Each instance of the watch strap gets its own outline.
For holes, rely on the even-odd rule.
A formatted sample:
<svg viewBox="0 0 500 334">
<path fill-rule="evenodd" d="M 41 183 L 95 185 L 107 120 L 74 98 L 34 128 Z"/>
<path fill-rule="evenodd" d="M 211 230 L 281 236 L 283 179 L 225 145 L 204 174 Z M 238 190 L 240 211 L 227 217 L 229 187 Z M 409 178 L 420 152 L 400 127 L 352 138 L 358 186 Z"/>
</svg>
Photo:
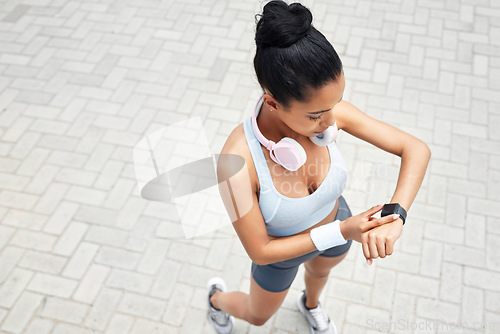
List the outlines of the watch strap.
<svg viewBox="0 0 500 334">
<path fill-rule="evenodd" d="M 389 204 L 385 204 L 383 208 L 381 213 L 381 217 L 383 217 L 392 214 L 399 214 L 401 219 L 402 219 L 404 225 L 406 220 L 407 214 L 406 210 L 398 203 L 387 203 Z"/>
</svg>

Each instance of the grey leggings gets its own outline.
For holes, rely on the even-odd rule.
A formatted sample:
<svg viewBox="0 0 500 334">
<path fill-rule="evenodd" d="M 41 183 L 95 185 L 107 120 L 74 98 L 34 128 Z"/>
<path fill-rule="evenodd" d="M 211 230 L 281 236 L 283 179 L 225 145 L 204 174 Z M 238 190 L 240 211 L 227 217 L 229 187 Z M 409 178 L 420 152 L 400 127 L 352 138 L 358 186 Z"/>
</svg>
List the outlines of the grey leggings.
<svg viewBox="0 0 500 334">
<path fill-rule="evenodd" d="M 265 265 L 257 265 L 252 260 L 251 271 L 253 277 L 259 286 L 268 291 L 273 292 L 282 292 L 290 287 L 297 273 L 299 265 L 317 256 L 330 257 L 337 257 L 347 252 L 352 244 L 352 240 L 347 240 L 346 244 L 341 245 L 330 248 L 323 251 L 316 250 L 310 253 L 294 258 Z M 335 219 L 344 220 L 352 216 L 352 214 L 343 196 L 339 196 L 339 206 Z"/>
</svg>

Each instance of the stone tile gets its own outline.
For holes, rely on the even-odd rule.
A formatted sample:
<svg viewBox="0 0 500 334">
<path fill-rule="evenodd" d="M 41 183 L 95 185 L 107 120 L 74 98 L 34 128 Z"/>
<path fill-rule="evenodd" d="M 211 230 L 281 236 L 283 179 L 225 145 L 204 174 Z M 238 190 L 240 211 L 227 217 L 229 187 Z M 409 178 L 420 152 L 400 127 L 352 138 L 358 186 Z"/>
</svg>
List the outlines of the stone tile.
<svg viewBox="0 0 500 334">
<path fill-rule="evenodd" d="M 113 269 L 107 278 L 106 283 L 107 286 L 122 290 L 139 293 L 141 294 L 145 294 L 149 291 L 152 284 L 152 279 L 147 275 L 119 269 Z"/>
<path fill-rule="evenodd" d="M 20 269 L 15 269 L 8 279 L 4 282 L 0 288 L 0 306 L 10 309 L 21 294 L 22 294 L 33 274 L 33 272 L 28 270 Z"/>
<path fill-rule="evenodd" d="M 464 279 L 463 266 L 461 265 L 445 262 L 443 263 L 441 282 L 439 294 L 439 298 L 445 301 L 455 302 L 459 303 L 462 299 L 462 286 L 464 283 Z"/>
<path fill-rule="evenodd" d="M 99 291 L 99 295 L 96 296 L 95 294 L 91 293 L 91 300 L 94 297 L 98 297 L 94 300 L 92 300 L 92 307 L 88 315 L 85 320 L 85 327 L 93 329 L 94 331 L 97 330 L 104 331 L 108 325 L 114 314 L 120 300 L 124 292 L 118 290 L 110 289 L 104 287 Z M 99 281 L 98 282 L 94 282 L 97 286 L 102 287 Z M 94 289 L 96 291 L 98 290 Z"/>
<path fill-rule="evenodd" d="M 30 322 L 25 331 L 25 333 L 32 334 L 49 334 L 53 328 L 54 326 L 54 322 L 48 319 L 45 319 L 37 317 L 30 321 Z"/>
<path fill-rule="evenodd" d="M 170 242 L 162 240 L 153 240 L 148 246 L 140 263 L 139 262 L 138 270 L 139 272 L 149 274 L 156 274 L 160 268 L 163 263 L 165 256 L 170 245 Z"/>
<path fill-rule="evenodd" d="M 44 225 L 43 230 L 44 232 L 54 234 L 61 234 L 68 225 L 71 220 L 72 220 L 73 216 L 78 209 L 78 205 L 74 203 L 63 201 L 57 207 L 50 217 L 47 223 Z"/>
<path fill-rule="evenodd" d="M 182 325 L 182 320 L 186 315 L 189 309 L 189 301 L 192 296 L 192 290 L 191 286 L 184 284 L 180 283 L 176 283 L 172 296 L 169 300 L 162 317 L 162 321 L 163 321 L 170 325 L 174 326 L 178 326 Z"/>
<path fill-rule="evenodd" d="M 83 223 L 73 222 L 68 226 L 64 232 L 60 237 L 55 245 L 53 249 L 53 253 L 67 256 L 71 255 L 78 246 L 83 238 L 88 229 L 88 225 Z"/>
<path fill-rule="evenodd" d="M 19 262 L 18 266 L 22 268 L 55 275 L 60 274 L 62 270 L 67 263 L 67 258 L 63 256 L 56 255 L 34 251 L 29 250 L 25 254 L 21 261 Z"/>
<path fill-rule="evenodd" d="M 474 214 L 467 214 L 466 220 L 465 233 L 465 242 L 466 246 L 481 249 L 485 249 L 486 239 L 486 221 L 485 216 Z"/>
<path fill-rule="evenodd" d="M 495 291 L 499 291 L 500 289 L 497 284 L 494 283 L 500 278 L 500 274 L 495 272 L 490 272 L 492 271 L 481 269 L 464 267 L 464 283 L 473 287 L 477 287 L 483 289 Z"/>
<path fill-rule="evenodd" d="M 375 278 L 375 280 L 372 292 L 372 303 L 379 305 L 380 308 L 391 310 L 393 304 L 395 292 L 396 289 L 390 288 L 388 287 L 396 287 L 397 279 L 397 272 L 390 270 L 385 270 L 377 267 L 377 272 Z"/>
<path fill-rule="evenodd" d="M 484 308 L 484 292 L 480 289 L 472 288 L 468 287 L 464 287 L 461 314 L 461 321 L 470 324 L 477 324 L 483 322 Z"/>
<path fill-rule="evenodd" d="M 125 315 L 118 313 L 114 313 L 109 323 L 108 327 L 107 332 L 112 333 L 117 333 L 115 334 L 121 333 L 128 332 L 132 329 L 134 322 L 134 317 Z M 138 328 L 141 329 L 143 328 Z"/>
<path fill-rule="evenodd" d="M 26 248 L 35 250 L 40 251 L 50 251 L 57 240 L 58 239 L 54 236 L 40 232 L 29 231 L 25 230 L 18 230 L 11 240 L 11 244 Z"/>
<path fill-rule="evenodd" d="M 419 316 L 434 320 L 435 319 L 441 321 L 450 323 L 453 322 L 457 323 L 459 319 L 460 309 L 458 305 L 452 303 L 440 301 L 423 297 L 419 297 L 417 300 L 416 314 Z"/>
<path fill-rule="evenodd" d="M 444 250 L 444 254 L 443 259 L 446 261 L 461 264 L 468 266 L 477 267 L 484 267 L 485 263 L 485 254 L 484 250 L 469 248 L 471 247 L 452 245 L 445 245 Z"/>
<path fill-rule="evenodd" d="M 29 321 L 39 307 L 42 302 L 42 296 L 38 294 L 32 293 L 28 291 L 24 291 L 16 302 L 14 306 L 10 310 L 9 314 L 4 320 L 0 328 L 5 331 L 16 332 L 21 332 L 23 328 L 27 325 Z"/>
<path fill-rule="evenodd" d="M 78 285 L 77 281 L 71 279 L 59 277 L 54 275 L 38 273 L 36 273 L 30 283 L 26 288 L 26 289 L 31 291 L 38 292 L 42 294 L 64 298 L 69 298 L 73 293 Z"/>
<path fill-rule="evenodd" d="M 90 243 L 81 242 L 83 243 L 80 243 L 70 259 L 63 272 L 62 271 L 62 276 L 67 277 L 78 279 L 82 278 L 86 272 L 88 268 L 94 259 L 98 251 L 98 246 Z"/>
<path fill-rule="evenodd" d="M 374 307 L 370 307 L 363 305 L 356 304 L 352 304 L 347 307 L 346 320 L 349 323 L 364 327 L 372 327 L 382 323 L 388 323 L 390 319 L 390 315 L 388 311 L 380 310 Z"/>
<path fill-rule="evenodd" d="M 123 313 L 142 318 L 153 320 L 159 320 L 162 313 L 165 308 L 165 301 L 149 297 L 134 293 L 125 293 L 118 304 L 117 311 Z"/>
<path fill-rule="evenodd" d="M 156 332 L 168 334 L 172 334 L 179 333 L 178 328 L 164 324 L 160 322 L 155 322 L 145 319 L 138 319 L 135 323 L 130 332 L 134 334 L 138 334 L 150 332 Z"/>
<path fill-rule="evenodd" d="M 90 307 L 90 306 L 80 303 L 75 302 L 70 300 L 56 297 L 44 297 L 44 303 L 40 311 L 40 316 L 47 318 L 61 321 L 77 325 L 82 322 Z"/>
<path fill-rule="evenodd" d="M 411 275 L 402 273 L 399 273 L 398 275 L 396 287 L 397 291 L 402 292 L 413 295 L 431 298 L 437 295 L 439 288 L 439 280 L 431 278 L 426 278 L 422 276 Z"/>
<path fill-rule="evenodd" d="M 47 216 L 40 214 L 14 209 L 10 209 L 2 220 L 2 224 L 6 226 L 10 226 L 14 227 L 27 229 L 35 231 L 39 231 L 43 225 L 47 222 Z"/>
<path fill-rule="evenodd" d="M 443 247 L 441 242 L 437 242 L 429 240 L 424 240 L 423 244 L 422 253 L 422 258 L 420 272 L 423 275 L 432 277 L 436 278 L 440 278 L 441 274 L 442 263 L 443 257 Z"/>
<path fill-rule="evenodd" d="M 105 281 L 109 274 L 110 270 L 106 267 L 97 265 L 92 265 L 87 271 L 81 281 L 73 296 L 74 300 L 89 304 L 93 304 L 95 299 L 99 293 L 102 289 L 104 281 Z M 108 298 L 112 299 L 114 294 L 110 292 Z"/>
</svg>

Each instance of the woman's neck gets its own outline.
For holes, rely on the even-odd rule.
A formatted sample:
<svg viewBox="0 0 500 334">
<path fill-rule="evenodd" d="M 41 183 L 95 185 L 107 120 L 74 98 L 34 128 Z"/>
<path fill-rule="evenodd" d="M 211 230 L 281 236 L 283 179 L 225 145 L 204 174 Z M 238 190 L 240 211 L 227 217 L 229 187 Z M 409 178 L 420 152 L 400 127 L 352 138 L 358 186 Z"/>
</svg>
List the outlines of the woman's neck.
<svg viewBox="0 0 500 334">
<path fill-rule="evenodd" d="M 291 138 L 301 143 L 306 137 L 298 133 L 293 130 L 281 120 L 277 114 L 277 111 L 272 111 L 267 108 L 263 103 L 257 119 L 259 129 L 265 138 L 272 141 L 277 142 L 285 137 Z"/>
</svg>

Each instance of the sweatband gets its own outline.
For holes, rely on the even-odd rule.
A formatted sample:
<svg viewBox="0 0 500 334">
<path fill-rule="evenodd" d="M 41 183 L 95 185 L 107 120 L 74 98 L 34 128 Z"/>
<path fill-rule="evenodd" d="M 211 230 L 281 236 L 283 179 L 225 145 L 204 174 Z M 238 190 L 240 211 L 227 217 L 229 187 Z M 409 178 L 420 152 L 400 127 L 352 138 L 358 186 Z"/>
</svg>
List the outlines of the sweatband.
<svg viewBox="0 0 500 334">
<path fill-rule="evenodd" d="M 340 220 L 335 220 L 335 221 L 320 226 L 310 230 L 310 236 L 314 244 L 319 251 L 321 251 L 340 245 L 347 243 L 347 240 L 345 240 L 340 230 Z"/>
</svg>

